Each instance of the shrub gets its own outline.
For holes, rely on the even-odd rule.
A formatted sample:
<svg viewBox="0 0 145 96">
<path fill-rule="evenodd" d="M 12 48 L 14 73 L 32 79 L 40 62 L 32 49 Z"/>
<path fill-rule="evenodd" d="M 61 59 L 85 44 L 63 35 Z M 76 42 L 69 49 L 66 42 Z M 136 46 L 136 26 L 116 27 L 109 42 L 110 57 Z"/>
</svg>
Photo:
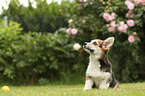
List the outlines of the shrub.
<svg viewBox="0 0 145 96">
<path fill-rule="evenodd" d="M 4 26 L 4 21 L 1 21 L 0 24 L 0 42 L 1 40 L 0 45 L 0 72 L 3 72 L 1 73 L 9 77 L 10 78 L 14 78 L 14 63 L 12 63 L 13 61 L 14 56 L 15 52 L 13 51 L 15 51 L 14 47 L 20 43 L 18 42 L 21 38 L 20 33 L 22 29 L 18 27 L 20 27 L 20 24 L 18 24 L 14 22 L 10 22 L 9 26 Z"/>
<path fill-rule="evenodd" d="M 48 76 L 44 75 L 50 79 L 56 79 L 60 77 L 60 70 L 64 69 L 67 65 L 63 65 L 67 62 L 67 59 L 71 57 L 72 53 L 71 55 L 68 51 L 72 45 L 68 44 L 68 37 L 66 34 L 62 35 L 60 35 L 60 31 L 53 34 L 49 34 L 33 33 L 25 34 L 22 38 L 22 42 L 17 47 L 15 51 L 16 52 L 15 54 L 14 63 L 15 63 L 17 68 L 15 70 L 17 71 L 16 76 L 19 76 L 15 78 L 17 78 L 21 77 L 20 79 L 21 83 L 24 82 L 30 83 L 31 80 L 33 84 L 36 80 L 37 80 L 40 74 L 47 74 Z M 61 34 L 63 34 L 62 31 Z M 47 72 L 49 73 L 44 73 Z M 27 81 L 24 81 L 25 80 Z"/>
<path fill-rule="evenodd" d="M 3 21 L 1 25 L 0 23 L 0 41 L 1 39 L 0 48 L 0 69 L 1 77 L 9 78 L 10 80 L 14 81 L 18 84 L 23 84 L 23 85 L 36 83 L 38 79 L 39 84 L 42 80 L 40 79 L 43 78 L 54 81 L 55 80 L 62 80 L 63 82 L 67 81 L 66 83 L 70 82 L 74 75 L 75 74 L 79 72 L 81 73 L 83 71 L 80 71 L 86 68 L 81 69 L 81 67 L 86 67 L 82 65 L 79 64 L 84 60 L 81 58 L 79 58 L 79 56 L 82 57 L 72 48 L 74 43 L 69 37 L 69 35 L 65 33 L 66 29 L 64 28 L 63 30 L 63 28 L 53 33 L 54 34 L 48 33 L 50 34 L 34 33 L 30 32 L 27 34 L 23 34 L 21 33 L 22 29 L 21 30 L 20 25 L 14 22 L 10 22 L 9 26 L 4 26 L 3 22 L 4 23 Z M 78 79 L 74 79 L 75 82 Z M 78 56 L 78 57 L 77 59 L 76 56 Z"/>
</svg>

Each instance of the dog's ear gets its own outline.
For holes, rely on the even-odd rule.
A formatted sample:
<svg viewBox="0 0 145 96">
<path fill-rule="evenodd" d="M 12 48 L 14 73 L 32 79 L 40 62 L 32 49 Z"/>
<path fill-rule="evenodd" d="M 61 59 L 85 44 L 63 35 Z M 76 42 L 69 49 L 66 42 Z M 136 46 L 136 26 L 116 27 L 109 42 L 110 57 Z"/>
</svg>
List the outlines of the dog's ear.
<svg viewBox="0 0 145 96">
<path fill-rule="evenodd" d="M 105 41 L 104 39 L 103 46 L 108 49 L 109 48 L 113 45 L 115 37 L 114 39 L 114 37 L 111 37 L 107 38 Z"/>
</svg>

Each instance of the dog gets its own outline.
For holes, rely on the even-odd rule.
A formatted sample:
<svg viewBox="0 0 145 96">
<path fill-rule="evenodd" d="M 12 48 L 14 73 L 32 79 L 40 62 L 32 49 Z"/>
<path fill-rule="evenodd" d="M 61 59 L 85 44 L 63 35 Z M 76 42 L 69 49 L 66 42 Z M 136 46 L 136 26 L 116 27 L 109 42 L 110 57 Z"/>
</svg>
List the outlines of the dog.
<svg viewBox="0 0 145 96">
<path fill-rule="evenodd" d="M 109 62 L 108 57 L 108 53 L 111 46 L 113 45 L 114 41 L 114 37 L 110 37 L 105 40 L 104 41 L 99 39 L 91 40 L 91 42 L 85 42 L 83 46 L 83 47 L 86 52 L 90 54 L 89 61 L 90 59 L 89 64 L 87 68 L 86 74 L 86 78 L 84 90 L 89 90 L 93 88 L 106 89 L 108 89 L 110 87 L 115 88 L 119 87 L 119 83 L 116 79 L 114 73 L 112 71 L 112 64 Z"/>
</svg>

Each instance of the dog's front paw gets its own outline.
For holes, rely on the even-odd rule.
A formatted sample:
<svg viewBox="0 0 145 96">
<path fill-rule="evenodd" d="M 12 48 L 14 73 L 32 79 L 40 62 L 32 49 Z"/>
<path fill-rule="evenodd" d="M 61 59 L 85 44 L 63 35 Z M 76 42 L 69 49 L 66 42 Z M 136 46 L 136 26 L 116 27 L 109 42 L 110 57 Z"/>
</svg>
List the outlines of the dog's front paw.
<svg viewBox="0 0 145 96">
<path fill-rule="evenodd" d="M 92 89 L 90 88 L 84 88 L 83 91 L 90 90 Z"/>
<path fill-rule="evenodd" d="M 83 90 L 85 91 L 86 90 L 91 90 L 93 88 L 90 86 L 85 86 Z"/>
<path fill-rule="evenodd" d="M 86 80 L 84 90 L 88 90 L 92 89 L 93 81 L 94 80 Z"/>
</svg>

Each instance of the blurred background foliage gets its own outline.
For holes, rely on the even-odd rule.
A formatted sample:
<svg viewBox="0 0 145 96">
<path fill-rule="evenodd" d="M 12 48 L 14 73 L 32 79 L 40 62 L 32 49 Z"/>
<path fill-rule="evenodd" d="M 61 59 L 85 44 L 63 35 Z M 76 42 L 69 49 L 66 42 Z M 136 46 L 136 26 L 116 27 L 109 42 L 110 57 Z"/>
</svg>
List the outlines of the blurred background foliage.
<svg viewBox="0 0 145 96">
<path fill-rule="evenodd" d="M 46 0 L 37 0 L 37 8 L 33 8 L 30 1 L 28 7 L 23 7 L 25 6 L 19 4 L 17 0 L 11 0 L 8 10 L 4 10 L 3 15 L 7 14 L 9 18 L 9 25 L 4 27 L 4 22 L 2 19 L 0 22 L 0 81 L 1 83 L 7 80 L 9 81 L 16 82 L 13 84 L 23 84 L 23 85 L 40 83 L 40 85 L 52 82 L 58 82 L 62 84 L 76 84 L 85 82 L 85 72 L 89 61 L 89 54 L 85 53 L 82 48 L 78 51 L 73 50 L 73 45 L 76 43 L 80 43 L 82 46 L 85 41 L 88 41 L 98 38 L 103 40 L 111 36 L 115 37 L 115 42 L 109 53 L 109 59 L 112 63 L 114 72 L 118 81 L 123 82 L 134 82 L 141 81 L 145 80 L 145 58 L 144 54 L 145 44 L 144 40 L 145 36 L 145 14 L 144 16 L 145 11 L 136 11 L 138 16 L 137 22 L 133 28 L 130 28 L 130 30 L 135 30 L 137 33 L 137 39 L 132 43 L 128 42 L 128 38 L 129 34 L 116 32 L 114 33 L 108 32 L 108 30 L 103 26 L 107 24 L 102 16 L 104 11 L 106 7 L 102 4 L 102 0 L 99 1 L 89 0 L 86 2 L 81 2 L 78 0 L 75 2 L 64 1 L 60 4 L 53 2 L 47 5 Z M 110 5 L 116 13 L 121 20 L 127 19 L 124 16 L 127 11 L 125 7 L 120 5 L 124 4 L 125 0 L 122 1 L 114 0 L 114 2 Z M 67 28 L 77 28 L 78 33 L 74 35 L 70 35 L 66 33 Z M 73 21 L 70 25 L 68 22 L 69 19 L 73 19 Z M 41 29 L 45 26 L 45 30 Z M 66 28 L 60 28 L 64 26 Z M 143 13 L 139 16 L 138 14 Z M 85 23 L 82 21 L 85 20 Z"/>
<path fill-rule="evenodd" d="M 7 15 L 9 18 L 9 20 L 15 21 L 20 23 L 22 28 L 23 28 L 23 32 L 29 32 L 27 31 L 38 32 L 53 32 L 62 27 L 64 27 L 68 26 L 66 19 L 71 16 L 75 13 L 75 10 L 71 7 L 75 5 L 75 3 L 74 2 L 70 2 L 65 0 L 62 0 L 61 4 L 56 3 L 58 2 L 53 2 L 49 4 L 48 5 L 46 0 L 36 0 L 36 7 L 35 9 L 32 5 L 33 3 L 29 1 L 29 5 L 30 6 L 26 7 L 23 5 L 17 0 L 11 0 L 11 1 L 7 10 L 3 10 L 3 14 Z"/>
</svg>

